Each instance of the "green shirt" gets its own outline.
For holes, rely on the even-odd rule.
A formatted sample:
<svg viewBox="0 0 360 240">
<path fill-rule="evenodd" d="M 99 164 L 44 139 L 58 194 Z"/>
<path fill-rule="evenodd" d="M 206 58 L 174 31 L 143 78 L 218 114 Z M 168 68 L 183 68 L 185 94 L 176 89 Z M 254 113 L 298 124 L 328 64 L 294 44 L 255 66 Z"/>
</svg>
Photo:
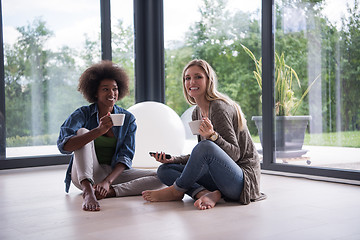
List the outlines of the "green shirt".
<svg viewBox="0 0 360 240">
<path fill-rule="evenodd" d="M 116 138 L 112 137 L 100 136 L 94 140 L 95 150 L 99 164 L 104 164 L 111 165 L 111 163 L 113 156 L 115 152 L 116 144 L 117 141 Z"/>
</svg>

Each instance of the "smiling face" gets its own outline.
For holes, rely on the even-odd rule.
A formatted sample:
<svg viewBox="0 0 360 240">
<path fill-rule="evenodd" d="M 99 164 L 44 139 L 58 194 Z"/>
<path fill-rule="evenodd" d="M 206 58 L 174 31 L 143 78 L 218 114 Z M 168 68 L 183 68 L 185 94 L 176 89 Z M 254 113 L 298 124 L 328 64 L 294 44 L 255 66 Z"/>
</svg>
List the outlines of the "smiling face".
<svg viewBox="0 0 360 240">
<path fill-rule="evenodd" d="M 118 99 L 118 88 L 117 84 L 115 80 L 107 79 L 105 79 L 100 82 L 97 92 L 97 101 L 99 108 L 105 108 L 113 110 L 112 109 Z"/>
<path fill-rule="evenodd" d="M 205 96 L 207 89 L 208 77 L 204 70 L 200 66 L 194 65 L 193 65 L 186 70 L 184 76 L 184 86 L 188 95 L 196 100 L 197 99 L 201 98 L 205 98 Z"/>
</svg>

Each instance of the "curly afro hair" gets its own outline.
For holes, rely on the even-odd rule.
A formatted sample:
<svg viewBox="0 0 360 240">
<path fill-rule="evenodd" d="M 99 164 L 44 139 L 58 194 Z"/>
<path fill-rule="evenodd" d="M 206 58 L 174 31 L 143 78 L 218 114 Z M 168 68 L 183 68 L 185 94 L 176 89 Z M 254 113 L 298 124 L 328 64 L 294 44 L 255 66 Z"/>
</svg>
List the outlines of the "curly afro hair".
<svg viewBox="0 0 360 240">
<path fill-rule="evenodd" d="M 119 93 L 118 94 L 118 101 L 124 97 L 128 94 L 129 90 L 129 79 L 124 69 L 123 69 L 116 65 L 112 61 L 104 60 L 100 62 L 91 66 L 83 72 L 79 79 L 78 90 L 84 97 L 88 102 L 93 103 L 97 101 L 97 97 L 96 97 L 99 85 L 102 80 L 107 79 L 115 80 L 117 84 Z"/>
</svg>

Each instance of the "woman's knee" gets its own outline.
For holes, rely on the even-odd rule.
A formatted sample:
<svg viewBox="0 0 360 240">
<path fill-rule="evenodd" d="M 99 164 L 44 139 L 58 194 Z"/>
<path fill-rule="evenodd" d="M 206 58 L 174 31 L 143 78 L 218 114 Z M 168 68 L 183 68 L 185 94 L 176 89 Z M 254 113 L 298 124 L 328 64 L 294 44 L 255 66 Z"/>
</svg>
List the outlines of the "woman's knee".
<svg viewBox="0 0 360 240">
<path fill-rule="evenodd" d="M 209 140 L 205 140 L 198 143 L 193 150 L 193 152 L 206 153 L 212 152 L 212 150 L 219 148 L 219 146 L 213 142 Z"/>
<path fill-rule="evenodd" d="M 179 177 L 181 173 L 174 164 L 163 164 L 159 166 L 157 170 L 157 175 L 161 182 L 169 186 L 173 184 L 177 177 Z"/>
<path fill-rule="evenodd" d="M 159 179 L 163 179 L 163 176 L 165 176 L 169 173 L 167 173 L 170 168 L 169 169 L 168 164 L 163 164 L 159 166 L 157 170 L 157 177 L 158 175 Z"/>
<path fill-rule="evenodd" d="M 77 131 L 77 135 L 82 135 L 88 132 L 89 132 L 89 130 L 85 128 L 81 128 Z"/>
</svg>

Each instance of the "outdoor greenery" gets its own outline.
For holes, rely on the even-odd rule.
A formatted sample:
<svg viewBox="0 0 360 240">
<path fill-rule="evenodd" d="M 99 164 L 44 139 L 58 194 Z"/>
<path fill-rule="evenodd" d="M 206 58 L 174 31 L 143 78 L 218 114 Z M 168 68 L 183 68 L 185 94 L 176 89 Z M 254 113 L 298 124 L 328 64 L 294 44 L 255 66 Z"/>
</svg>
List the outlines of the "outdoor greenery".
<svg viewBox="0 0 360 240">
<path fill-rule="evenodd" d="M 275 111 L 276 115 L 281 116 L 290 116 L 295 115 L 297 110 L 304 99 L 310 90 L 313 85 L 320 76 L 317 77 L 308 87 L 299 99 L 294 92 L 294 84 L 301 88 L 301 84 L 297 74 L 295 70 L 290 66 L 285 63 L 285 58 L 284 54 L 279 55 L 275 52 L 275 92 Z M 262 91 L 262 58 L 257 59 L 251 51 L 246 46 L 242 45 L 245 51 L 250 57 L 254 62 L 256 71 L 252 71 L 260 89 Z M 262 99 L 260 96 L 260 100 L 262 103 Z"/>
<path fill-rule="evenodd" d="M 360 148 L 360 131 L 354 131 L 350 132 L 334 132 L 318 134 L 311 134 L 307 133 L 305 134 L 304 145 L 321 146 L 332 146 L 345 147 Z M 260 143 L 260 139 L 259 136 L 253 136 L 253 141 L 256 143 Z"/>
<path fill-rule="evenodd" d="M 334 132 L 318 134 L 306 134 L 305 137 L 304 143 L 305 145 L 326 146 L 335 146 L 360 148 L 360 131 L 347 131 L 345 132 Z"/>
<path fill-rule="evenodd" d="M 58 137 L 58 134 L 50 134 L 52 135 L 44 134 L 46 135 L 32 136 L 25 136 L 21 137 L 19 136 L 11 137 L 7 138 L 6 145 L 7 143 L 7 147 L 14 147 L 31 146 L 34 144 L 34 140 L 38 145 L 53 145 L 56 141 Z"/>
<path fill-rule="evenodd" d="M 37 18 L 26 25 L 18 27 L 19 37 L 15 43 L 4 45 L 5 66 L 6 130 L 8 146 L 18 146 L 17 141 L 27 145 L 55 144 L 54 135 L 58 134 L 60 125 L 71 112 L 81 105 L 88 104 L 76 90 L 79 76 L 88 66 L 100 60 L 100 37 L 94 40 L 87 37 L 82 49 L 73 49 L 68 46 L 61 46 L 56 50 L 46 48 L 46 43 L 54 34 L 43 19 Z M 360 99 L 358 95 L 360 86 L 360 13 L 357 0 L 354 5 L 348 7 L 348 14 L 343 18 L 340 26 L 334 25 L 321 13 L 325 0 L 284 0 L 276 7 L 275 52 L 282 53 L 279 57 L 296 72 L 302 86 L 292 90 L 295 96 L 302 96 L 315 76 L 310 70 L 314 54 L 309 46 L 309 42 L 319 44 L 321 75 L 315 84 L 321 84 L 321 108 L 323 132 L 337 137 L 339 132 L 345 132 L 340 144 L 346 144 L 347 132 L 352 132 L 356 137 L 360 127 Z M 261 55 L 261 41 L 259 12 L 226 11 L 227 0 L 203 0 L 199 10 L 200 20 L 193 23 L 182 40 L 172 42 L 165 50 L 166 103 L 180 115 L 190 107 L 183 97 L 181 81 L 182 70 L 186 63 L 194 58 L 202 58 L 209 62 L 216 71 L 219 81 L 219 90 L 239 103 L 248 120 L 249 129 L 252 135 L 257 135 L 255 124 L 250 120 L 252 116 L 261 115 L 260 89 L 254 78 L 253 73 L 256 69 L 253 61 L 243 49 L 243 44 L 259 59 Z M 131 78 L 130 95 L 117 103 L 126 109 L 134 104 L 134 56 L 133 29 L 119 20 L 112 28 L 112 39 L 113 61 L 124 67 Z M 284 18 L 286 9 L 302 10 L 306 15 L 305 22 L 296 27 L 285 27 L 288 22 Z M 304 97 L 297 110 L 296 115 L 309 115 L 308 97 Z"/>
</svg>

